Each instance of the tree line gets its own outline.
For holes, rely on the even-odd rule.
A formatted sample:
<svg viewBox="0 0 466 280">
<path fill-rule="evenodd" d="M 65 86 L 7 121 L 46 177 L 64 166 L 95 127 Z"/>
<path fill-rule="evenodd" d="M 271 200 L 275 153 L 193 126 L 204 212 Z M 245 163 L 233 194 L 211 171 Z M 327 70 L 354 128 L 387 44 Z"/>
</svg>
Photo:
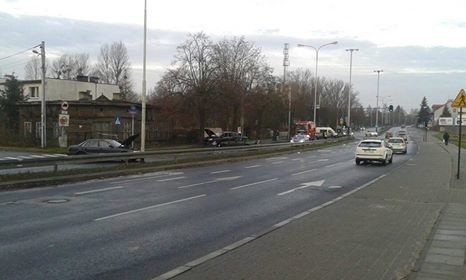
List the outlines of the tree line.
<svg viewBox="0 0 466 280">
<path fill-rule="evenodd" d="M 369 126 L 369 119 L 376 111 L 369 108 L 363 108 L 358 98 L 358 94 L 345 81 L 318 77 L 318 102 L 314 104 L 315 77 L 309 70 L 299 69 L 288 73 L 286 81 L 273 74 L 273 69 L 268 64 L 260 49 L 243 37 L 226 38 L 217 42 L 212 41 L 205 33 L 201 33 L 189 34 L 187 40 L 179 46 L 171 66 L 154 88 L 150 90 L 150 103 L 160 108 L 160 119 L 166 120 L 165 124 L 167 127 L 183 129 L 198 128 L 198 137 L 206 127 L 219 127 L 225 130 L 240 130 L 250 137 L 259 138 L 267 133 L 267 129 L 287 131 L 288 125 L 288 90 L 291 90 L 291 109 L 293 122 L 303 120 L 312 120 L 314 106 L 319 105 L 317 123 L 321 126 L 337 127 L 346 125 L 348 95 L 351 96 L 351 126 Z M 399 105 L 395 111 L 399 119 L 404 118 L 405 112 Z"/>
</svg>

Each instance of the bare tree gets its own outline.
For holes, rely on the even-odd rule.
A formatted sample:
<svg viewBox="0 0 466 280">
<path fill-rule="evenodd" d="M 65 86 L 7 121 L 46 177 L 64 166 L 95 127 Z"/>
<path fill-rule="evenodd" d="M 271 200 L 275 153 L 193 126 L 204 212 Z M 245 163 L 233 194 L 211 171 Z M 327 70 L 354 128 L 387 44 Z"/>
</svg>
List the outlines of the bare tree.
<svg viewBox="0 0 466 280">
<path fill-rule="evenodd" d="M 54 78 L 61 79 L 76 79 L 80 75 L 89 75 L 91 68 L 89 64 L 89 54 L 83 53 L 78 53 L 74 54 L 65 54 L 61 55 L 58 59 L 54 60 L 52 64 L 51 71 Z"/>
<path fill-rule="evenodd" d="M 41 78 L 41 72 L 42 74 L 41 65 L 41 60 L 39 57 L 35 56 L 33 56 L 27 63 L 24 70 L 25 72 L 25 79 L 32 80 L 37 80 Z"/>
<path fill-rule="evenodd" d="M 168 77 L 176 86 L 177 93 L 183 95 L 189 104 L 198 120 L 199 126 L 201 132 L 200 137 L 202 137 L 206 122 L 206 116 L 209 109 L 209 104 L 214 93 L 216 78 L 215 80 L 216 71 L 213 61 L 212 41 L 202 32 L 188 35 L 188 40 L 183 44 L 177 48 L 177 53 L 173 64 L 174 68 L 167 73 Z"/>
<path fill-rule="evenodd" d="M 251 43 L 246 41 L 243 37 L 235 38 L 229 40 L 225 39 L 214 46 L 214 62 L 215 62 L 219 80 L 219 86 L 223 96 L 229 99 L 228 105 L 232 111 L 232 116 L 229 126 L 234 127 L 239 124 L 242 130 L 245 124 L 244 113 L 244 102 L 247 95 L 252 93 L 253 89 L 258 86 L 264 86 L 271 75 L 271 70 L 267 65 L 260 49 L 256 47 Z"/>
<path fill-rule="evenodd" d="M 94 72 L 99 77 L 102 82 L 112 84 L 117 84 L 120 88 L 123 100 L 136 100 L 137 98 L 133 88 L 133 84 L 130 79 L 131 71 L 131 66 L 126 46 L 123 42 L 119 41 L 120 42 L 115 42 L 110 45 L 106 44 L 101 46 L 97 64 Z"/>
</svg>

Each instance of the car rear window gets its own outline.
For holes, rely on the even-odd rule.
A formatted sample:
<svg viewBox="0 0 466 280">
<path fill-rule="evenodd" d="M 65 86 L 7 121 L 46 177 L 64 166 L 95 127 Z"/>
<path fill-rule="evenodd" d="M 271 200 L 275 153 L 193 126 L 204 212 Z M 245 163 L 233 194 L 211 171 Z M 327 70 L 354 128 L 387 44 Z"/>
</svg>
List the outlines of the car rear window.
<svg viewBox="0 0 466 280">
<path fill-rule="evenodd" d="M 367 147 L 376 148 L 381 147 L 381 142 L 361 142 L 359 145 L 359 147 Z"/>
<path fill-rule="evenodd" d="M 402 143 L 405 142 L 401 139 L 389 139 L 388 142 L 391 143 Z"/>
</svg>

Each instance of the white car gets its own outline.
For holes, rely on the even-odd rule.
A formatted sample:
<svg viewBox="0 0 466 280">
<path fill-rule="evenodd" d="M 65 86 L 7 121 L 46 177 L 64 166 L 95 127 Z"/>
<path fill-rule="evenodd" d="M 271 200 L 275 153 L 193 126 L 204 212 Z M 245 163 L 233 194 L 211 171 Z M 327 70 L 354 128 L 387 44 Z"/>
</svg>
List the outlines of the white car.
<svg viewBox="0 0 466 280">
<path fill-rule="evenodd" d="M 292 137 L 293 138 L 289 141 L 292 143 L 300 143 L 309 142 L 310 140 L 310 139 L 309 135 L 300 133 L 301 134 L 298 134 Z"/>
<path fill-rule="evenodd" d="M 391 149 L 392 149 L 394 153 L 401 153 L 406 154 L 407 152 L 407 145 L 404 138 L 402 137 L 390 137 L 387 142 L 391 145 Z"/>
<path fill-rule="evenodd" d="M 378 137 L 378 133 L 374 131 L 366 131 L 365 133 L 365 137 L 370 138 L 374 137 L 374 138 Z"/>
<path fill-rule="evenodd" d="M 371 162 L 375 161 L 380 162 L 384 165 L 388 163 L 392 163 L 393 157 L 393 152 L 388 143 L 383 140 L 377 139 L 368 139 L 360 142 L 356 148 L 355 159 L 356 164 L 358 165 L 362 162 Z"/>
</svg>

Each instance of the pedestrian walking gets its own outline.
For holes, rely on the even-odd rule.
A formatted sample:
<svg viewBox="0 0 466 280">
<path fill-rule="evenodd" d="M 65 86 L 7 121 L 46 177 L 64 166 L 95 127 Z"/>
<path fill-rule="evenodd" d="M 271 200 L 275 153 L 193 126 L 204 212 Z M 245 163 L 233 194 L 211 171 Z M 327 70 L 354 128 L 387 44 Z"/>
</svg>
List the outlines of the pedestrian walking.
<svg viewBox="0 0 466 280">
<path fill-rule="evenodd" d="M 443 138 L 445 145 L 448 145 L 449 137 L 449 136 L 448 132 L 445 131 L 444 135 L 443 133 Z"/>
</svg>

